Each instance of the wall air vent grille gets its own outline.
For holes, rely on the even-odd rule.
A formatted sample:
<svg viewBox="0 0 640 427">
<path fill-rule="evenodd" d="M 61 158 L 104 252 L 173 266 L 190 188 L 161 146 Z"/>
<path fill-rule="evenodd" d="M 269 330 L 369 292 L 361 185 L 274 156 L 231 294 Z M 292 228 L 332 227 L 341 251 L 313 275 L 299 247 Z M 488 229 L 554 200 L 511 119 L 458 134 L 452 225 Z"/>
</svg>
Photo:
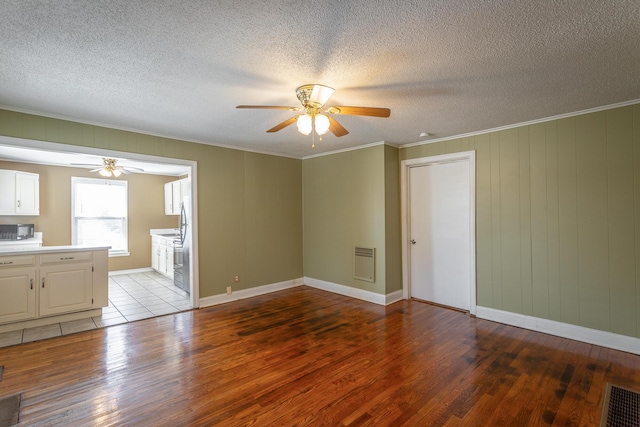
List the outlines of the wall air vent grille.
<svg viewBox="0 0 640 427">
<path fill-rule="evenodd" d="M 354 250 L 354 278 L 357 279 L 371 282 L 375 282 L 375 248 L 355 247 Z"/>
</svg>

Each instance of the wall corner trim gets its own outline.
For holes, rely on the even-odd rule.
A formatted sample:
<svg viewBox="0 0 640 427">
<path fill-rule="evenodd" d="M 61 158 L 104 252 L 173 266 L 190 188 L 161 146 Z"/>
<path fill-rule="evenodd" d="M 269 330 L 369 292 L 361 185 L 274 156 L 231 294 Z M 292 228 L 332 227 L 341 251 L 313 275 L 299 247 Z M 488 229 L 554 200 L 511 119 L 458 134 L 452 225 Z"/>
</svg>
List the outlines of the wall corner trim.
<svg viewBox="0 0 640 427">
<path fill-rule="evenodd" d="M 199 303 L 200 303 L 199 307 L 202 308 L 226 303 L 239 300 L 292 288 L 303 285 L 303 278 L 298 278 L 296 279 L 270 284 L 256 287 L 248 289 L 235 291 L 231 295 L 221 294 L 200 298 Z"/>
<path fill-rule="evenodd" d="M 632 337 L 584 327 L 551 320 L 545 319 L 478 306 L 476 316 L 483 319 L 541 332 L 552 335 L 575 340 L 640 355 L 640 338 Z"/>
<path fill-rule="evenodd" d="M 385 305 L 389 305 L 399 301 L 403 300 L 403 290 L 401 289 L 394 292 L 385 295 Z"/>
</svg>

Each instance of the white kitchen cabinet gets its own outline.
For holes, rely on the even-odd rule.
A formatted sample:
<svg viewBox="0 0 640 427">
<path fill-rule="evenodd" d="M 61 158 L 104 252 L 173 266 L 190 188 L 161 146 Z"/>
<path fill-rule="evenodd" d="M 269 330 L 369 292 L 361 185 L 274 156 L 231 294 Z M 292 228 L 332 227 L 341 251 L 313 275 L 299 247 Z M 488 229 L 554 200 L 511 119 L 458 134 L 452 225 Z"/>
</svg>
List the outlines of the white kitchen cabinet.
<svg viewBox="0 0 640 427">
<path fill-rule="evenodd" d="M 166 275 L 167 271 L 167 256 L 166 258 L 167 250 L 167 246 L 163 238 L 161 241 L 158 247 L 159 251 L 159 256 L 158 269 L 157 269 L 161 274 Z"/>
<path fill-rule="evenodd" d="M 0 323 L 11 322 L 33 319 L 37 316 L 36 305 L 36 277 L 35 256 L 14 256 L 12 257 L 0 257 L 0 291 Z"/>
<path fill-rule="evenodd" d="M 92 305 L 93 284 L 92 279 L 92 252 L 70 252 L 40 255 L 39 312 L 40 316 L 46 316 L 90 309 Z"/>
<path fill-rule="evenodd" d="M 68 265 L 64 264 L 39 268 L 40 269 L 39 312 L 39 316 L 46 316 L 90 309 L 92 306 L 92 295 L 93 291 L 92 280 L 92 264 L 81 263 L 81 264 Z"/>
<path fill-rule="evenodd" d="M 0 215 L 39 215 L 39 175 L 37 174 L 18 171 L 6 170 L 0 170 Z"/>
<path fill-rule="evenodd" d="M 190 180 L 187 178 L 179 180 L 181 189 L 180 202 L 182 203 L 184 199 L 184 197 L 190 194 Z"/>
<path fill-rule="evenodd" d="M 164 274 L 168 277 L 172 279 L 174 278 L 174 244 L 172 240 L 166 240 L 165 261 L 165 270 Z"/>
<path fill-rule="evenodd" d="M 164 183 L 164 197 L 165 211 L 165 215 L 175 215 L 174 210 L 174 201 L 173 194 L 174 186 L 172 182 Z"/>
<path fill-rule="evenodd" d="M 29 249 L 17 251 L 22 252 L 30 251 L 30 254 L 19 254 L 0 255 L 0 324 L 24 324 L 36 322 L 40 325 L 54 322 L 57 318 L 83 312 L 93 315 L 91 311 L 108 305 L 108 249 L 78 251 L 71 247 L 64 247 L 72 250 L 54 252 L 47 248 L 35 248 L 32 253 Z"/>
<path fill-rule="evenodd" d="M 172 279 L 174 275 L 174 264 L 173 260 L 174 252 L 174 247 L 173 238 L 169 238 L 165 237 L 152 235 L 151 262 L 151 267 L 160 273 Z"/>
<path fill-rule="evenodd" d="M 151 268 L 157 271 L 159 270 L 160 247 L 160 239 L 156 237 L 152 237 L 151 261 Z"/>
<path fill-rule="evenodd" d="M 171 182 L 165 184 L 164 190 L 165 202 L 165 215 L 180 215 L 181 205 L 184 196 L 188 194 L 189 178 L 183 179 Z"/>
</svg>

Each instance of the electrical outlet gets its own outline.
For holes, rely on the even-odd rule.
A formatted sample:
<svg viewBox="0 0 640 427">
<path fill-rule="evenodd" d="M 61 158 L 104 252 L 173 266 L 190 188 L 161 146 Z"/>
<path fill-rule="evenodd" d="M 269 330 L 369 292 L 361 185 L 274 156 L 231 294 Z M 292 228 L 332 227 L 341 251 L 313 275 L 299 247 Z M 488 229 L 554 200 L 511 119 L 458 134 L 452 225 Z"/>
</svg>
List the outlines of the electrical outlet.
<svg viewBox="0 0 640 427">
<path fill-rule="evenodd" d="M 237 273 L 234 277 L 234 282 L 238 283 L 239 281 L 239 276 Z"/>
<path fill-rule="evenodd" d="M 232 292 L 232 287 L 230 286 L 228 286 L 226 291 L 229 296 Z"/>
</svg>

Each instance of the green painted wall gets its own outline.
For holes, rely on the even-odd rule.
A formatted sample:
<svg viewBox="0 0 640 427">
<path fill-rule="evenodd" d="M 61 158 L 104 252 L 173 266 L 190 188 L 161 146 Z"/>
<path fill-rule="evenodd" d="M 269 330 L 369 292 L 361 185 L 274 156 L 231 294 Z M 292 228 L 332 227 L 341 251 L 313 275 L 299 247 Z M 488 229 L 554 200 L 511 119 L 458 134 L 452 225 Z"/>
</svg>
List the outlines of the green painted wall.
<svg viewBox="0 0 640 427">
<path fill-rule="evenodd" d="M 304 272 L 305 276 L 382 294 L 401 289 L 401 269 L 399 203 L 398 149 L 380 145 L 368 148 L 303 160 L 304 230 Z M 353 279 L 354 246 L 374 247 L 376 251 L 375 283 Z"/>
<path fill-rule="evenodd" d="M 199 237 L 200 297 L 224 294 L 228 285 L 238 290 L 302 277 L 302 160 L 258 154 L 95 126 L 15 112 L 0 110 L 0 135 L 37 140 L 197 161 Z M 233 283 L 234 274 L 240 274 L 240 283 Z"/>
<path fill-rule="evenodd" d="M 471 137 L 400 149 L 400 160 L 476 149 L 477 305 L 588 327 L 640 338 L 640 104 Z"/>
</svg>

